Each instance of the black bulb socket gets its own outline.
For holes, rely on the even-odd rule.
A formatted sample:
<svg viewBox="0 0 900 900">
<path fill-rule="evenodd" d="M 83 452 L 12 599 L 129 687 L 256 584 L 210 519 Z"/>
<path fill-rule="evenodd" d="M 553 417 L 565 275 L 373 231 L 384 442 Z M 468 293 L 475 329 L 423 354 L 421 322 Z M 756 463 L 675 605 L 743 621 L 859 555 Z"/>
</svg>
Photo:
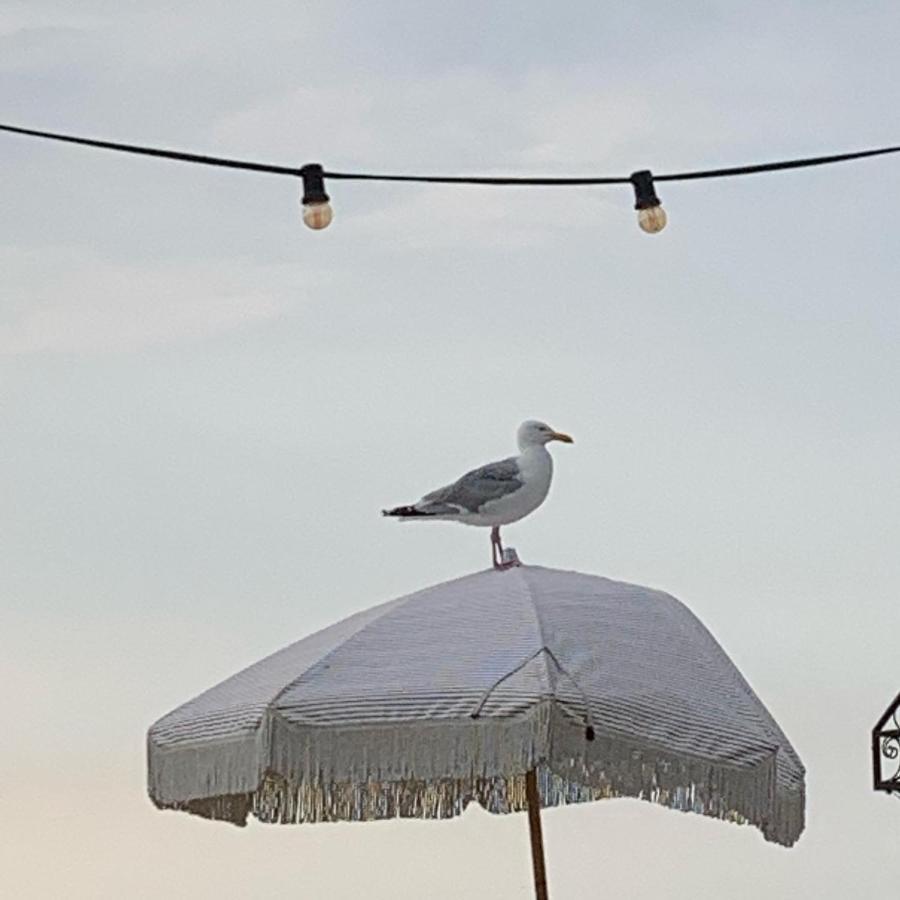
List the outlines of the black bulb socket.
<svg viewBox="0 0 900 900">
<path fill-rule="evenodd" d="M 323 203 L 327 203 L 330 199 L 325 190 L 323 167 L 319 164 L 306 164 L 299 170 L 303 181 L 303 196 L 302 201 L 303 205 L 309 205 Z"/>
<path fill-rule="evenodd" d="M 657 207 L 661 206 L 661 202 L 656 194 L 652 173 L 648 170 L 641 170 L 634 173 L 629 177 L 635 191 L 635 209 L 639 210 Z"/>
</svg>

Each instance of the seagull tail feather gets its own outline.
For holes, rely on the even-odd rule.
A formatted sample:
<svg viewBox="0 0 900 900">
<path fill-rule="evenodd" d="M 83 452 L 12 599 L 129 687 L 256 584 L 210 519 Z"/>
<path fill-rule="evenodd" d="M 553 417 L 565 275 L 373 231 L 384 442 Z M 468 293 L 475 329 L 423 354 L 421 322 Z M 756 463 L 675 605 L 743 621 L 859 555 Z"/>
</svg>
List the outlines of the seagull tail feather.
<svg viewBox="0 0 900 900">
<path fill-rule="evenodd" d="M 382 515 L 389 517 L 407 518 L 418 517 L 427 517 L 433 515 L 433 513 L 424 512 L 413 505 L 406 505 L 404 506 L 399 506 L 389 510 L 382 510 Z"/>
</svg>

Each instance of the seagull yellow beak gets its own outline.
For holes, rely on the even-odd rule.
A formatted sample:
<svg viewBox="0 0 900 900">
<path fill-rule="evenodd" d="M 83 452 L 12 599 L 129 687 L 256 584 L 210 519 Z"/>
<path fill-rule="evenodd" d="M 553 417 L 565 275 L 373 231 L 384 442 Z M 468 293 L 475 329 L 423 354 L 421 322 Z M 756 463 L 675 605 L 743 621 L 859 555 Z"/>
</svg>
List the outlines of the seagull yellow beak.
<svg viewBox="0 0 900 900">
<path fill-rule="evenodd" d="M 551 440 L 556 440 L 569 444 L 575 443 L 574 442 L 573 438 L 567 434 L 554 431 L 551 436 Z"/>
</svg>

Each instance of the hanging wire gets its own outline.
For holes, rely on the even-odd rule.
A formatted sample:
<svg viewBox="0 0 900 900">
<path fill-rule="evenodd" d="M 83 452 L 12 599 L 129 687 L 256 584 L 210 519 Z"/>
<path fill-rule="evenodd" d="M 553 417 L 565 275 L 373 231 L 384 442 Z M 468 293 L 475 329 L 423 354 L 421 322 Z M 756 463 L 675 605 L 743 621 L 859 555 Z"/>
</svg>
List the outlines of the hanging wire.
<svg viewBox="0 0 900 900">
<path fill-rule="evenodd" d="M 144 146 L 113 142 L 24 128 L 15 126 L 0 124 L 0 130 L 22 135 L 129 153 L 192 163 L 301 177 L 301 168 L 280 166 L 241 160 L 237 160 Z"/>
<path fill-rule="evenodd" d="M 146 146 L 114 142 L 0 124 L 0 130 L 17 134 L 105 149 L 199 164 L 298 177 L 302 177 L 302 167 L 292 167 L 185 152 Z M 632 176 L 575 177 L 460 176 L 339 172 L 323 170 L 323 177 L 338 180 L 364 180 L 371 181 L 486 185 L 561 186 L 579 186 L 625 184 L 632 183 Z M 900 152 L 900 145 L 853 152 L 714 169 L 652 175 L 655 181 L 676 181 L 726 177 L 816 166 Z"/>
<path fill-rule="evenodd" d="M 464 176 L 360 173 L 327 171 L 319 163 L 310 163 L 300 167 L 293 167 L 114 142 L 0 124 L 0 131 L 96 148 L 205 165 L 296 177 L 303 180 L 303 220 L 308 227 L 317 230 L 327 227 L 332 221 L 333 213 L 324 185 L 325 179 L 342 180 L 495 186 L 589 186 L 631 184 L 634 189 L 639 228 L 648 233 L 659 233 L 667 224 L 667 216 L 654 189 L 654 182 L 692 180 L 727 177 L 810 167 L 900 152 L 900 145 L 845 153 L 707 170 L 699 170 L 655 175 L 648 170 L 639 170 L 628 176 L 564 177 Z"/>
</svg>

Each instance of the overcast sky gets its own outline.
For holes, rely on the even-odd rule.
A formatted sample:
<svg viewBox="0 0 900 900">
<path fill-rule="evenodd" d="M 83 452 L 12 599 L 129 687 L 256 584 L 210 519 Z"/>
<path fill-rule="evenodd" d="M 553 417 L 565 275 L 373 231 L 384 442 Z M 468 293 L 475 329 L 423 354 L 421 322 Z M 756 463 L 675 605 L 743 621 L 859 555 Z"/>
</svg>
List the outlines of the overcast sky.
<svg viewBox="0 0 900 900">
<path fill-rule="evenodd" d="M 531 886 L 525 817 L 472 812 L 450 822 L 236 829 L 154 809 L 145 796 L 145 729 L 163 713 L 259 657 L 361 608 L 489 565 L 488 534 L 459 526 L 401 527 L 378 514 L 513 448 L 517 423 L 536 416 L 575 436 L 575 445 L 556 447 L 556 478 L 547 504 L 506 533 L 524 560 L 660 587 L 684 600 L 712 630 L 787 732 L 808 768 L 808 831 L 790 852 L 767 844 L 756 831 L 621 800 L 545 813 L 549 878 L 554 898 L 888 896 L 897 888 L 900 804 L 870 790 L 869 729 L 900 687 L 900 558 L 898 157 L 798 172 L 659 187 L 671 225 L 655 238 L 638 231 L 628 188 L 520 190 L 331 183 L 335 223 L 319 234 L 301 225 L 295 180 L 136 158 L 0 134 L 0 843 L 0 892 L 13 898 L 526 897 Z M 384 171 L 588 175 L 726 165 L 900 143 L 900 12 L 895 2 L 414 3 L 0 2 L 0 122 L 288 164 Z"/>
</svg>

